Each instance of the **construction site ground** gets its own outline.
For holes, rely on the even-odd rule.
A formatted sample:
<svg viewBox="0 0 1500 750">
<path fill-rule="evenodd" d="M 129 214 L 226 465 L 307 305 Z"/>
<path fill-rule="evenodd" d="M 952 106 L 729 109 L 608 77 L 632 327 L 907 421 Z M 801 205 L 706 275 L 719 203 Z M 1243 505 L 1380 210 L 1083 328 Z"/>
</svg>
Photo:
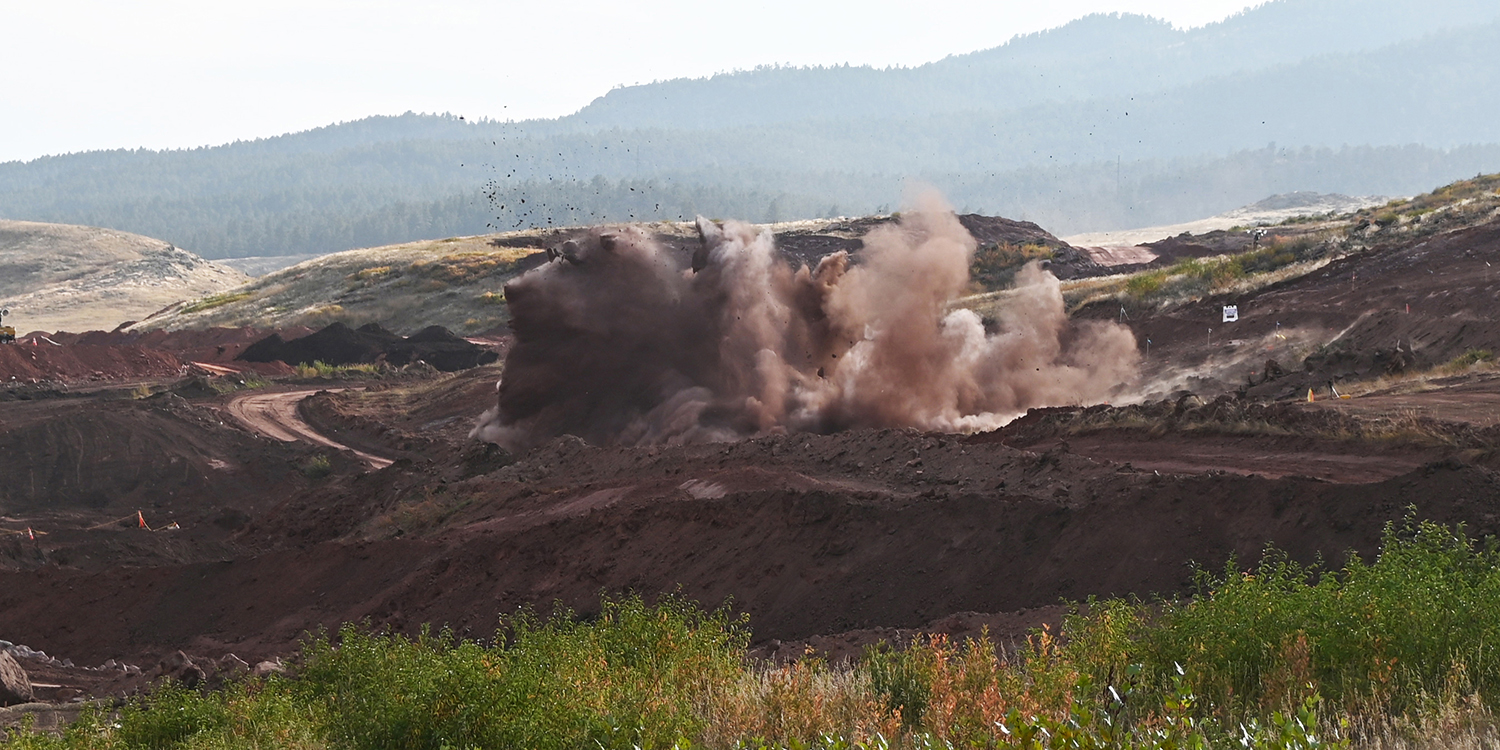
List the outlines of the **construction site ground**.
<svg viewBox="0 0 1500 750">
<path fill-rule="evenodd" d="M 595 447 L 565 436 L 516 457 L 466 437 L 479 413 L 493 404 L 500 366 L 381 379 L 217 389 L 191 362 L 225 363 L 255 335 L 203 332 L 172 343 L 128 341 L 0 348 L 0 377 L 15 378 L 0 415 L 0 638 L 49 654 L 21 662 L 59 701 L 138 690 L 122 665 L 151 668 L 177 649 L 215 662 L 231 652 L 248 663 L 293 653 L 306 634 L 353 621 L 412 633 L 428 623 L 482 639 L 517 608 L 596 610 L 601 592 L 680 593 L 711 608 L 724 603 L 749 614 L 757 655 L 789 659 L 811 648 L 838 659 L 876 641 L 928 631 L 1015 638 L 1090 596 L 1172 596 L 1189 590 L 1195 566 L 1254 563 L 1269 542 L 1305 563 L 1374 553 L 1386 523 L 1409 512 L 1484 534 L 1500 532 L 1500 377 L 1484 368 L 1385 381 L 1376 353 L 1402 338 L 1416 350 L 1406 375 L 1471 349 L 1500 350 L 1495 281 L 1484 275 L 1484 260 L 1500 261 L 1500 224 L 1493 223 L 1408 248 L 1336 261 L 1312 275 L 1239 297 L 1243 321 L 1232 348 L 1202 335 L 1223 299 L 1133 316 L 1131 326 L 1154 341 L 1145 378 L 1204 371 L 1199 390 L 1141 404 L 1038 410 L 996 432 L 962 436 L 893 429 L 763 436 L 729 444 Z M 1344 334 L 1337 380 L 1354 399 L 1328 399 L 1325 373 L 1283 355 L 1284 374 L 1249 387 L 1249 370 L 1264 374 L 1265 347 L 1279 345 L 1276 325 Z M 275 403 L 275 425 L 245 418 L 253 397 Z"/>
</svg>

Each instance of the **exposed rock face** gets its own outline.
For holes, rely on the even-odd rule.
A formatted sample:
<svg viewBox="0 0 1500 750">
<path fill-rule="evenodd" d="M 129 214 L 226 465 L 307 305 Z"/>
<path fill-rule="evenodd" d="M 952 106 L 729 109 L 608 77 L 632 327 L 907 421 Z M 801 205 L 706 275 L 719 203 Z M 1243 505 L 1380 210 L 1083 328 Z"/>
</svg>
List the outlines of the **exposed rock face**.
<svg viewBox="0 0 1500 750">
<path fill-rule="evenodd" d="M 33 698 L 33 690 L 29 679 L 26 673 L 8 652 L 0 650 L 0 706 L 7 706 L 31 702 Z"/>
</svg>

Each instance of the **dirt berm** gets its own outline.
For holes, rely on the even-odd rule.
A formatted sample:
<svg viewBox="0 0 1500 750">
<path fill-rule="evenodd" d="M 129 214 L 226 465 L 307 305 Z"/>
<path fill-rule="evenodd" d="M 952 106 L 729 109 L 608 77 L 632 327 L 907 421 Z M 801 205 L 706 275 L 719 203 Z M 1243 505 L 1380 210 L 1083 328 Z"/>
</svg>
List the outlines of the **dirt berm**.
<svg viewBox="0 0 1500 750">
<path fill-rule="evenodd" d="M 449 372 L 491 363 L 498 359 L 498 354 L 462 339 L 441 326 L 430 326 L 409 337 L 401 337 L 372 322 L 353 330 L 343 323 L 336 322 L 314 333 L 288 341 L 275 332 L 246 348 L 237 359 L 249 362 L 281 361 L 291 365 L 319 362 L 332 365 L 367 364 L 383 362 L 398 366 L 424 361 L 441 371 Z"/>
<path fill-rule="evenodd" d="M 1159 474 L 1058 451 L 1030 452 L 985 439 L 886 430 L 763 438 L 731 444 L 645 448 L 597 448 L 563 437 L 513 462 L 458 449 L 366 474 L 331 478 L 253 516 L 232 538 L 238 556 L 92 571 L 55 565 L 27 572 L 0 572 L 0 631 L 9 639 L 92 664 L 107 658 L 151 658 L 173 649 L 254 657 L 289 651 L 305 632 L 356 620 L 412 632 L 424 623 L 453 626 L 460 634 L 488 637 L 501 613 L 560 602 L 586 615 L 596 608 L 600 591 L 679 592 L 710 606 L 728 600 L 750 615 L 757 641 L 788 640 L 865 628 L 919 626 L 955 612 L 1006 612 L 1086 597 L 1181 592 L 1190 585 L 1193 563 L 1218 568 L 1232 555 L 1251 563 L 1270 541 L 1300 560 L 1340 561 L 1347 550 L 1373 554 L 1385 523 L 1415 505 L 1423 518 L 1468 523 L 1477 534 L 1500 532 L 1500 479 L 1483 458 L 1443 458 L 1386 480 L 1360 484 L 1237 476 L 1210 468 L 1191 474 Z"/>
</svg>

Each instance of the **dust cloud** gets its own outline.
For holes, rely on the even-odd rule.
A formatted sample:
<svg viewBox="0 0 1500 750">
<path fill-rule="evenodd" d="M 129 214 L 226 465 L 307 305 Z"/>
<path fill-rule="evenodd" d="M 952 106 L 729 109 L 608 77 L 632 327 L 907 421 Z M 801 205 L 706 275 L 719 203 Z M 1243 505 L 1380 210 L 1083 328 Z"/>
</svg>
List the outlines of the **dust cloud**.
<svg viewBox="0 0 1500 750">
<path fill-rule="evenodd" d="M 505 285 L 515 336 L 498 388 L 498 403 L 483 415 L 470 436 L 517 450 L 570 433 L 598 446 L 721 441 L 792 431 L 825 433 L 866 426 L 962 432 L 996 428 L 1033 406 L 1099 402 L 1135 376 L 1139 360 L 1132 332 L 1113 323 L 1068 320 L 1057 279 L 1033 263 L 1018 274 L 1015 289 L 999 304 L 991 331 L 975 312 L 952 305 L 969 291 L 969 265 L 976 244 L 941 198 L 928 192 L 895 224 L 883 225 L 866 236 L 857 262 L 843 251 L 825 257 L 814 267 L 793 267 L 777 252 L 771 232 L 738 222 L 698 221 L 702 244 L 690 264 L 634 226 L 595 230 L 588 239 L 548 251 L 552 260 Z"/>
</svg>

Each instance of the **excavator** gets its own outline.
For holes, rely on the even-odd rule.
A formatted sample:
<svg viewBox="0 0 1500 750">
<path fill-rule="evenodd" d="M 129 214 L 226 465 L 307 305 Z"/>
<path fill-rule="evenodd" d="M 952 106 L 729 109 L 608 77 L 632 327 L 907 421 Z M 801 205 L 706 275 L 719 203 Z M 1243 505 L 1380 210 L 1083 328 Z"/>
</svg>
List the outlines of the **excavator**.
<svg viewBox="0 0 1500 750">
<path fill-rule="evenodd" d="M 4 316 L 11 312 L 7 309 L 0 309 L 0 344 L 14 343 L 16 339 L 16 332 L 14 327 L 3 325 Z"/>
</svg>

